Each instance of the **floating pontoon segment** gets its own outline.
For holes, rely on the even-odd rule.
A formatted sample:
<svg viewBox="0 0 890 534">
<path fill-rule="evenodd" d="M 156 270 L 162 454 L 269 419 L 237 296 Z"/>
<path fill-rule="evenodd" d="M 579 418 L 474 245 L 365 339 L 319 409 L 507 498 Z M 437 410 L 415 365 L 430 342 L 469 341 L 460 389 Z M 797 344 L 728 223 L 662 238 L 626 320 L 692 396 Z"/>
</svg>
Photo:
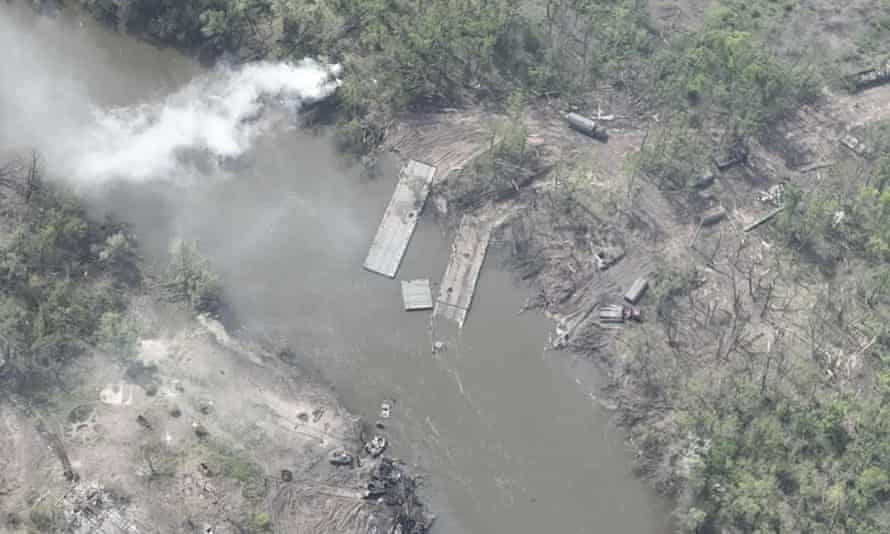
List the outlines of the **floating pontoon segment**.
<svg viewBox="0 0 890 534">
<path fill-rule="evenodd" d="M 417 223 L 418 218 L 428 197 L 433 177 L 436 171 L 434 167 L 412 160 L 402 169 L 398 184 L 383 217 L 364 263 L 366 269 L 391 278 L 395 276 Z"/>
<path fill-rule="evenodd" d="M 434 313 L 458 323 L 459 328 L 463 326 L 472 301 L 478 278 L 487 250 L 491 233 L 489 225 L 471 216 L 464 216 L 453 243 L 450 259 L 441 286 Z"/>
<path fill-rule="evenodd" d="M 433 308 L 433 303 L 429 280 L 425 279 L 408 281 L 402 281 L 401 285 L 404 308 L 406 311 L 427 310 Z"/>
</svg>

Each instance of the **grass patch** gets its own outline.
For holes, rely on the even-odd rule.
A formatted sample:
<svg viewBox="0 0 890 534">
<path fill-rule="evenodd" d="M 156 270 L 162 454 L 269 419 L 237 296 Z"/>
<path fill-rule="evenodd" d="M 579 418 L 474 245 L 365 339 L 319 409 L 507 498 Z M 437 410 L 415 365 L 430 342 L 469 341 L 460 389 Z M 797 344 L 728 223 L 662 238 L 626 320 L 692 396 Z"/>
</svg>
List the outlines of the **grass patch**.
<svg viewBox="0 0 890 534">
<path fill-rule="evenodd" d="M 219 443 L 208 440 L 204 445 L 205 450 L 201 457 L 202 461 L 206 463 L 213 474 L 228 479 L 240 482 L 242 486 L 242 495 L 249 500 L 258 500 L 265 496 L 267 491 L 265 475 L 260 466 L 255 462 L 232 450 Z"/>
<path fill-rule="evenodd" d="M 260 511 L 252 514 L 249 519 L 248 524 L 248 531 L 252 534 L 259 534 L 269 532 L 272 530 L 272 521 L 270 515 L 266 512 Z"/>
</svg>

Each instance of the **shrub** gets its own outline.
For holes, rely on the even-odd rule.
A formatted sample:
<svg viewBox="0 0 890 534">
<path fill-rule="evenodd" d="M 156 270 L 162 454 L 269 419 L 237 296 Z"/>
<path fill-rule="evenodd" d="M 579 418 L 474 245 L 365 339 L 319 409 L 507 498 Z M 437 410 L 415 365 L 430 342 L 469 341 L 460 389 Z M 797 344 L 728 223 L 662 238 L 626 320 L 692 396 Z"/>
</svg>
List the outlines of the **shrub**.
<svg viewBox="0 0 890 534">
<path fill-rule="evenodd" d="M 272 524 L 272 520 L 268 513 L 264 512 L 255 512 L 250 519 L 250 532 L 255 533 L 271 532 Z"/>
<path fill-rule="evenodd" d="M 222 287 L 219 277 L 211 270 L 209 261 L 200 254 L 196 244 L 180 240 L 175 240 L 172 245 L 170 251 L 171 258 L 166 278 L 165 286 L 172 300 L 186 302 L 192 310 L 198 313 L 216 314 L 220 311 Z"/>
<path fill-rule="evenodd" d="M 708 171 L 709 167 L 707 144 L 698 129 L 694 128 L 691 117 L 687 115 L 680 115 L 650 132 L 639 152 L 631 160 L 631 164 L 634 169 L 655 180 L 659 188 L 680 190 L 689 188 L 695 180 Z"/>
<path fill-rule="evenodd" d="M 659 90 L 666 99 L 684 107 L 698 110 L 726 125 L 734 139 L 758 133 L 781 116 L 795 109 L 802 103 L 816 98 L 820 85 L 814 68 L 797 64 L 789 64 L 776 55 L 756 33 L 736 28 L 731 19 L 737 14 L 720 9 L 712 13 L 702 30 L 685 35 L 674 45 L 662 51 L 657 60 L 659 71 Z"/>
</svg>

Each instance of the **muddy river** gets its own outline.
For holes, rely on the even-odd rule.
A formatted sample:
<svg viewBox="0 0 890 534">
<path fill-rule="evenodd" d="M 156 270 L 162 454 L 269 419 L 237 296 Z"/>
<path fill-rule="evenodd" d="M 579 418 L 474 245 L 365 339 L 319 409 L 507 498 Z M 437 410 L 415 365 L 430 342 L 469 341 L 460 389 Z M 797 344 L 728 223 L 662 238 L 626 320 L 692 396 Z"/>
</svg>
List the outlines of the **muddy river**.
<svg viewBox="0 0 890 534">
<path fill-rule="evenodd" d="M 432 324 L 428 313 L 403 313 L 397 281 L 370 274 L 360 266 L 397 178 L 396 162 L 384 161 L 378 178 L 367 178 L 336 153 L 328 135 L 305 133 L 286 120 L 250 140 L 251 148 L 223 172 L 179 177 L 173 168 L 161 179 L 129 180 L 125 178 L 77 186 L 94 204 L 132 223 L 148 261 L 162 262 L 172 236 L 197 240 L 223 278 L 235 316 L 246 326 L 283 335 L 300 354 L 334 386 L 348 409 L 374 420 L 381 399 L 396 399 L 390 427 L 395 453 L 427 477 L 425 494 L 440 518 L 435 531 L 445 533 L 668 533 L 668 506 L 634 478 L 622 437 L 596 399 L 595 374 L 568 355 L 545 351 L 550 323 L 536 313 L 517 314 L 528 293 L 502 266 L 503 254 L 493 245 L 464 332 Z M 53 21 L 40 18 L 19 3 L 0 7 L 0 60 L 22 83 L 5 76 L 0 94 L 0 145 L 39 145 L 49 161 L 83 133 L 100 109 L 158 103 L 203 71 L 177 52 L 158 50 L 137 40 L 110 33 L 72 14 Z M 398 277 L 441 279 L 450 249 L 445 233 L 427 213 L 421 220 Z M 433 339 L 445 341 L 448 350 L 435 355 L 430 350 Z M 53 168 L 54 174 L 65 177 L 65 168 Z"/>
</svg>

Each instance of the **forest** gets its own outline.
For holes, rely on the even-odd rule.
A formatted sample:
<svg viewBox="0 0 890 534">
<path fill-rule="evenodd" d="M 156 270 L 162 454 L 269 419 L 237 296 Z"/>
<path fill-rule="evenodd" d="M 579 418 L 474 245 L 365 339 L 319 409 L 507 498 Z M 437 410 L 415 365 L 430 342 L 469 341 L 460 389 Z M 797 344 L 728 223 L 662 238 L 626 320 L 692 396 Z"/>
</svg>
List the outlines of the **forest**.
<svg viewBox="0 0 890 534">
<path fill-rule="evenodd" d="M 666 48 L 643 0 L 566 0 L 539 2 L 456 0 L 430 2 L 392 1 L 363 1 L 213 0 L 190 2 L 107 1 L 83 0 L 83 5 L 110 25 L 187 49 L 209 59 L 223 57 L 238 62 L 262 58 L 297 59 L 308 56 L 324 56 L 345 66 L 344 86 L 338 94 L 341 115 L 339 127 L 345 147 L 366 151 L 379 143 L 398 110 L 444 107 L 459 102 L 497 103 L 516 90 L 532 96 L 557 97 L 580 105 L 598 83 L 609 83 L 646 99 L 652 105 L 695 106 L 696 113 L 716 112 L 733 117 L 739 129 L 749 131 L 814 93 L 814 72 L 776 57 L 760 43 L 763 28 L 754 28 L 744 11 L 757 9 L 739 1 L 712 12 L 699 31 L 680 36 Z"/>
</svg>

